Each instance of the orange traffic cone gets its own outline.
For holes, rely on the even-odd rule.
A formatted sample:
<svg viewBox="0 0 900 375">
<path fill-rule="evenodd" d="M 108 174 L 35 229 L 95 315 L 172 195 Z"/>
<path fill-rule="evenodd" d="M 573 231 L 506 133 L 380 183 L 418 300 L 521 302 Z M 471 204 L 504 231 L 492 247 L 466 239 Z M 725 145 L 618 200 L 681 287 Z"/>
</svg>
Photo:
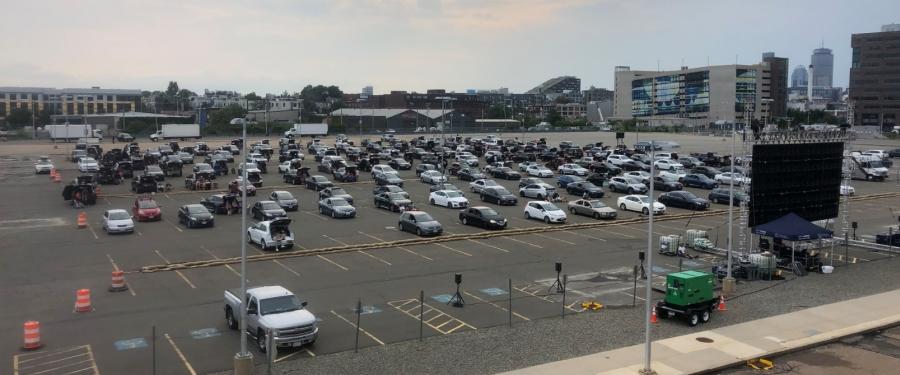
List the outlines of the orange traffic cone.
<svg viewBox="0 0 900 375">
<path fill-rule="evenodd" d="M 54 179 L 57 174 L 56 170 L 55 169 L 51 169 L 50 174 L 49 172 L 49 177 L 51 181 L 54 180 Z"/>
<path fill-rule="evenodd" d="M 53 182 L 58 183 L 62 181 L 61 175 L 57 173 L 57 174 L 52 177 Z"/>
<path fill-rule="evenodd" d="M 658 319 L 657 315 L 656 308 L 653 308 L 652 311 L 650 319 L 650 322 L 656 324 L 654 323 L 658 323 Z"/>
<path fill-rule="evenodd" d="M 128 290 L 128 286 L 125 282 L 124 275 L 124 271 L 112 271 L 112 280 L 111 285 L 109 289 L 110 292 L 117 292 L 124 291 Z"/>
<path fill-rule="evenodd" d="M 76 295 L 75 312 L 87 312 L 92 311 L 91 303 L 90 298 L 90 289 L 79 289 Z"/>
<path fill-rule="evenodd" d="M 23 349 L 28 350 L 33 350 L 38 349 L 43 346 L 40 342 L 40 323 L 36 321 L 26 321 L 24 324 L 24 340 Z"/>
<path fill-rule="evenodd" d="M 720 295 L 719 304 L 718 302 L 717 310 L 720 311 L 725 311 L 727 310 L 725 302 L 724 296 Z"/>
<path fill-rule="evenodd" d="M 87 226 L 87 217 L 86 213 L 83 211 L 81 212 L 80 212 L 78 216 L 77 223 L 78 228 L 86 228 Z"/>
</svg>

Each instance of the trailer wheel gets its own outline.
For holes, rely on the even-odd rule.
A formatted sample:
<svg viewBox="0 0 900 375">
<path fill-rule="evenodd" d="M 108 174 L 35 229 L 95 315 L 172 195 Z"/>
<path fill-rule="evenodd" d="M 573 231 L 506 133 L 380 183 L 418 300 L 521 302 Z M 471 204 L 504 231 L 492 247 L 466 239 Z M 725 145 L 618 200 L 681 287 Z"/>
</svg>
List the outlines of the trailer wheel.
<svg viewBox="0 0 900 375">
<path fill-rule="evenodd" d="M 710 318 L 710 309 L 704 309 L 701 314 L 700 318 L 702 323 L 705 323 L 709 322 Z"/>
<path fill-rule="evenodd" d="M 699 318 L 700 320 L 698 313 L 695 311 L 689 311 L 687 312 L 688 320 L 688 324 L 691 328 L 692 327 L 696 326 L 699 322 Z"/>
</svg>

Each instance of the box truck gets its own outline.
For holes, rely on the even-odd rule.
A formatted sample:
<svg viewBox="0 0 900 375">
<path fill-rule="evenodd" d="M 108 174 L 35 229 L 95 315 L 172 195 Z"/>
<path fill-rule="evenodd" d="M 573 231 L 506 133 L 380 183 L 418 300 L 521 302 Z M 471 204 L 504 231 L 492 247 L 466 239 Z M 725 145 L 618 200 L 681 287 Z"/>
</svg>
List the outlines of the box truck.
<svg viewBox="0 0 900 375">
<path fill-rule="evenodd" d="M 322 123 L 302 123 L 298 124 L 294 124 L 292 128 L 284 132 L 284 136 L 306 136 L 327 135 L 328 131 L 328 124 Z"/>
<path fill-rule="evenodd" d="M 150 139 L 153 141 L 158 141 L 161 139 L 185 139 L 189 138 L 200 139 L 200 128 L 199 124 L 160 124 L 160 130 L 150 135 Z"/>
<path fill-rule="evenodd" d="M 93 126 L 89 124 L 71 124 L 67 125 L 46 125 L 45 128 L 49 133 L 51 140 L 73 140 L 81 138 L 102 138 L 103 136 L 102 131 L 97 129 L 93 129 Z"/>
</svg>

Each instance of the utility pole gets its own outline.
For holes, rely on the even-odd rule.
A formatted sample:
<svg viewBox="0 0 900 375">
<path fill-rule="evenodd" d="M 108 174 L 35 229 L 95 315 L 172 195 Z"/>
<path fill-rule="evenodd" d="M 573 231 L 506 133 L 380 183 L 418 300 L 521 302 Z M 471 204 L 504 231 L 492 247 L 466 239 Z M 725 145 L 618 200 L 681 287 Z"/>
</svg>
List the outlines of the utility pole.
<svg viewBox="0 0 900 375">
<path fill-rule="evenodd" d="M 643 375 L 650 375 L 656 373 L 651 367 L 651 323 L 650 321 L 654 307 L 652 301 L 652 292 L 653 270 L 652 255 L 653 235 L 654 201 L 653 197 L 654 189 L 654 180 L 652 177 L 654 173 L 654 163 L 650 163 L 650 175 L 651 175 L 648 194 L 649 203 L 648 214 L 648 232 L 646 256 L 648 263 L 645 296 L 645 333 L 644 368 L 639 372 Z M 654 157 L 654 153 L 655 143 L 651 139 L 650 144 L 650 155 L 651 161 Z"/>
</svg>

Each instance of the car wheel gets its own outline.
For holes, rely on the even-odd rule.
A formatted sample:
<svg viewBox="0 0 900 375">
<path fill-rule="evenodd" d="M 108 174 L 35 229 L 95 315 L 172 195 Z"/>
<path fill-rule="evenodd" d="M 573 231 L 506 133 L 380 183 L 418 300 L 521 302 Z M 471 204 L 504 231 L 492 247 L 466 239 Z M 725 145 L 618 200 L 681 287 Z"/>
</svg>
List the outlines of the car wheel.
<svg viewBox="0 0 900 375">
<path fill-rule="evenodd" d="M 530 219 L 531 218 L 530 214 L 526 211 L 525 211 L 524 215 L 526 219 Z"/>
<path fill-rule="evenodd" d="M 574 208 L 571 208 L 569 209 L 570 213 L 574 215 L 576 212 Z"/>
<path fill-rule="evenodd" d="M 710 309 L 705 309 L 701 314 L 700 318 L 702 323 L 706 323 L 709 322 L 710 318 Z"/>
<path fill-rule="evenodd" d="M 525 197 L 525 195 L 523 191 L 520 191 L 519 193 L 520 197 Z"/>
<path fill-rule="evenodd" d="M 696 312 L 690 311 L 688 313 L 688 324 L 691 328 L 692 327 L 696 326 L 699 322 L 699 316 Z"/>
<path fill-rule="evenodd" d="M 599 213 L 594 213 L 593 216 L 594 219 L 600 219 L 600 217 Z"/>
<path fill-rule="evenodd" d="M 629 194 L 634 194 L 635 192 L 633 188 L 629 188 L 628 191 Z"/>
<path fill-rule="evenodd" d="M 416 235 L 418 236 L 422 236 L 422 233 L 420 228 L 416 228 Z"/>
<path fill-rule="evenodd" d="M 430 199 L 430 204 L 432 205 L 436 205 L 435 201 L 434 199 Z"/>
<path fill-rule="evenodd" d="M 480 195 L 481 202 L 482 201 L 486 201 L 485 197 L 486 196 L 482 194 L 483 195 Z"/>
<path fill-rule="evenodd" d="M 253 240 L 251 235 L 248 231 L 247 236 L 247 243 L 249 244 L 253 244 Z"/>
<path fill-rule="evenodd" d="M 626 207 L 626 206 L 624 203 L 620 205 L 620 209 L 624 211 L 627 210 Z"/>
<path fill-rule="evenodd" d="M 647 209 L 646 207 L 642 209 L 642 214 L 646 215 L 650 214 L 649 213 L 648 207 Z"/>
<path fill-rule="evenodd" d="M 452 208 L 452 204 L 449 202 L 448 201 L 446 207 L 448 208 Z"/>
<path fill-rule="evenodd" d="M 225 315 L 226 321 L 227 324 L 230 329 L 234 330 L 238 329 L 238 323 L 234 316 L 233 312 L 231 308 L 227 308 L 226 311 Z"/>
<path fill-rule="evenodd" d="M 463 217 L 461 221 L 462 224 L 464 225 L 468 225 L 467 222 L 467 218 Z"/>
<path fill-rule="evenodd" d="M 257 333 L 257 345 L 259 349 L 262 353 L 266 353 L 267 349 L 266 344 L 266 336 L 263 330 L 259 329 Z"/>
<path fill-rule="evenodd" d="M 546 224 L 550 224 L 550 222 L 551 222 L 549 217 L 547 216 L 544 217 L 544 221 Z"/>
</svg>

